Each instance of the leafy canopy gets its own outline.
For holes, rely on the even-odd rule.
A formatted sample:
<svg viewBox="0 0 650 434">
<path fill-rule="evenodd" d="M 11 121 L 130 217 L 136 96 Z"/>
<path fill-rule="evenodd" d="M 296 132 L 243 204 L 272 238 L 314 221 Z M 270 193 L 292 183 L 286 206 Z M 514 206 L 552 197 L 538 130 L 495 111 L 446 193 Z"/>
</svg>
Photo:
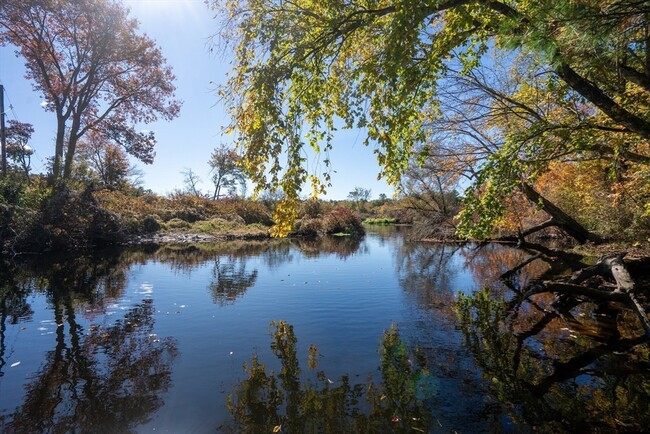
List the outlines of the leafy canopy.
<svg viewBox="0 0 650 434">
<path fill-rule="evenodd" d="M 46 109 L 56 113 L 57 126 L 53 170 L 54 179 L 70 177 L 78 140 L 92 130 L 100 131 L 124 145 L 125 150 L 146 163 L 153 160 L 152 141 L 148 134 L 136 133 L 133 126 L 138 123 L 148 123 L 160 118 L 171 120 L 179 114 L 180 102 L 174 99 L 174 75 L 154 41 L 138 32 L 138 22 L 128 16 L 128 11 L 120 2 L 113 0 L 25 0 L 2 3 L 0 10 L 0 45 L 12 45 L 17 48 L 16 53 L 25 59 L 26 77 L 47 102 Z"/>
<path fill-rule="evenodd" d="M 328 159 L 323 174 L 310 174 L 306 169 L 305 147 L 328 154 L 336 127 L 363 128 L 367 133 L 366 144 L 373 144 L 384 177 L 395 185 L 418 144 L 428 140 L 426 125 L 440 115 L 439 82 L 450 66 L 465 74 L 481 68 L 484 53 L 491 47 L 527 56 L 536 68 L 543 67 L 568 86 L 598 113 L 597 125 L 631 137 L 624 146 L 633 148 L 638 141 L 650 138 L 648 93 L 650 89 L 646 34 L 649 4 L 632 0 L 602 1 L 540 0 L 483 1 L 473 0 L 362 0 L 353 2 L 342 0 L 234 0 L 223 2 L 213 2 L 226 16 L 222 39 L 235 46 L 236 66 L 222 92 L 230 110 L 239 145 L 244 149 L 245 167 L 260 190 L 280 185 L 287 196 L 276 217 L 280 220 L 279 234 L 283 232 L 283 219 L 291 219 L 300 188 L 310 180 L 315 193 L 323 192 L 330 182 Z M 518 170 L 504 170 L 496 156 L 494 162 L 474 169 L 485 171 L 478 180 L 490 189 L 510 189 L 517 180 Z M 500 216 L 497 202 L 488 198 L 483 211 L 491 211 L 494 219 Z M 561 101 L 562 94 L 551 95 Z M 478 184 L 471 194 L 480 190 Z"/>
</svg>

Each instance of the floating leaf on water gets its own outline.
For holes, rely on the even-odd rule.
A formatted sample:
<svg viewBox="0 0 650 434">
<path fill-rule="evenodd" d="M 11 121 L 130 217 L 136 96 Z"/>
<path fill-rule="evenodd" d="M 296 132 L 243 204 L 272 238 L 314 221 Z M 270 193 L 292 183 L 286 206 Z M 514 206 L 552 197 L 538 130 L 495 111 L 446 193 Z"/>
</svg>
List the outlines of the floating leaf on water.
<svg viewBox="0 0 650 434">
<path fill-rule="evenodd" d="M 21 364 L 21 361 L 18 361 L 13 363 L 9 366 L 12 368 Z"/>
</svg>

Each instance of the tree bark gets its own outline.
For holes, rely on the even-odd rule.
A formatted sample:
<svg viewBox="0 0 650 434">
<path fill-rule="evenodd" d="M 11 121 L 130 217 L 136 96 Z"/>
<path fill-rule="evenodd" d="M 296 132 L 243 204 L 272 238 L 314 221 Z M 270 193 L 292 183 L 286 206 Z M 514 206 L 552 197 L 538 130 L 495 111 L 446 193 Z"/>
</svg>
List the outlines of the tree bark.
<svg viewBox="0 0 650 434">
<path fill-rule="evenodd" d="M 523 180 L 520 187 L 523 194 L 532 202 L 539 205 L 543 211 L 547 213 L 559 228 L 563 230 L 581 244 L 583 244 L 589 241 L 595 242 L 599 242 L 603 241 L 600 237 L 590 232 L 574 219 L 539 193 L 530 185 Z M 546 227 L 551 224 L 545 223 Z"/>
<path fill-rule="evenodd" d="M 65 120 L 62 115 L 57 115 L 57 131 L 55 145 L 55 152 L 52 170 L 52 184 L 56 184 L 60 178 L 62 170 L 62 161 L 64 152 L 65 136 Z"/>
<path fill-rule="evenodd" d="M 650 123 L 638 116 L 628 111 L 617 103 L 594 84 L 580 75 L 566 63 L 563 62 L 555 68 L 555 72 L 570 86 L 605 113 L 609 117 L 629 130 L 646 139 L 650 138 Z"/>
</svg>

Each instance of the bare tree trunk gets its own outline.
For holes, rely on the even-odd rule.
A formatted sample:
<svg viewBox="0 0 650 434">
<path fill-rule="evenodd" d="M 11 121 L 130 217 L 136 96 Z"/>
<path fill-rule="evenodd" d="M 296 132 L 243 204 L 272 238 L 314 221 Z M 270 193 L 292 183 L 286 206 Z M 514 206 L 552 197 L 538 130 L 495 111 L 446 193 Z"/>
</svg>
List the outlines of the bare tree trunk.
<svg viewBox="0 0 650 434">
<path fill-rule="evenodd" d="M 70 130 L 65 157 L 65 162 L 63 170 L 63 179 L 66 180 L 70 178 L 72 174 L 72 170 L 74 161 L 74 157 L 76 150 L 76 145 L 79 138 L 78 134 L 81 126 L 81 121 L 78 115 L 74 115 L 72 123 Z"/>
</svg>

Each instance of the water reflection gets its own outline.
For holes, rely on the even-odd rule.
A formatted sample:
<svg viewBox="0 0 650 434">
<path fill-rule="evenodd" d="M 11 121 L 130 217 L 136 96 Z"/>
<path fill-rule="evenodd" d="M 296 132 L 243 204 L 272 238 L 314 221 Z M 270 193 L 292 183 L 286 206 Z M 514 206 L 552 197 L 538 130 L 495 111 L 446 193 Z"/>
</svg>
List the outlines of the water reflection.
<svg viewBox="0 0 650 434">
<path fill-rule="evenodd" d="M 330 236 L 319 239 L 297 239 L 291 240 L 293 245 L 297 247 L 303 255 L 309 258 L 318 257 L 328 254 L 332 254 L 341 259 L 345 259 L 356 254 L 368 254 L 368 246 L 362 242 L 363 239 L 358 237 L 338 236 Z"/>
<path fill-rule="evenodd" d="M 650 348 L 645 338 L 634 325 L 634 318 L 612 306 L 599 306 L 589 303 L 575 304 L 570 317 L 561 316 L 550 309 L 552 299 L 548 296 L 515 303 L 497 297 L 487 288 L 468 297 L 461 294 L 457 306 L 466 343 L 491 386 L 490 393 L 499 401 L 511 408 L 510 415 L 517 423 L 541 432 L 592 432 L 599 431 L 636 432 L 646 430 L 650 421 Z"/>
<path fill-rule="evenodd" d="M 555 296 L 541 293 L 524 299 L 519 291 L 535 279 L 543 278 L 555 266 L 536 259 L 503 281 L 502 276 L 532 256 L 529 252 L 498 245 L 473 245 L 459 246 L 406 243 L 398 250 L 397 270 L 403 290 L 426 312 L 445 321 L 423 333 L 429 343 L 420 341 L 429 364 L 438 367 L 443 390 L 447 377 L 464 376 L 460 384 L 450 381 L 455 387 L 462 388 L 462 382 L 475 386 L 474 395 L 482 393 L 493 398 L 493 403 L 477 401 L 474 408 L 466 409 L 467 423 L 479 413 L 483 419 L 482 425 L 472 427 L 471 431 L 513 431 L 569 432 L 622 431 L 633 432 L 647 430 L 650 417 L 650 348 L 633 314 L 622 306 L 581 303 L 578 299 L 566 303 L 561 314 L 554 309 Z M 448 324 L 457 324 L 484 380 L 476 383 L 451 345 L 445 341 L 445 334 L 454 334 Z M 486 285 L 483 291 L 466 290 L 462 276 L 471 272 L 474 281 Z"/>
<path fill-rule="evenodd" d="M 22 321 L 29 321 L 34 313 L 27 299 L 30 292 L 29 286 L 15 273 L 4 264 L 0 263 L 0 378 L 4 375 L 5 367 L 7 363 L 6 356 L 7 349 L 6 334 L 7 324 L 15 325 Z"/>
<path fill-rule="evenodd" d="M 148 420 L 163 403 L 160 395 L 171 385 L 171 366 L 176 353 L 176 344 L 172 338 L 157 338 L 153 333 L 155 308 L 152 300 L 144 300 L 130 307 L 122 317 L 110 325 L 91 325 L 86 329 L 79 320 L 78 314 L 95 319 L 117 297 L 122 295 L 126 280 L 125 270 L 129 265 L 118 260 L 116 256 L 82 256 L 63 262 L 51 261 L 45 271 L 31 278 L 30 264 L 22 264 L 22 271 L 15 269 L 4 275 L 14 276 L 8 282 L 4 280 L 0 306 L 2 318 L 2 353 L 5 349 L 5 320 L 10 317 L 22 322 L 29 319 L 16 312 L 15 306 L 23 306 L 18 310 L 24 313 L 26 304 L 21 298 L 33 291 L 45 292 L 53 314 L 52 321 L 41 321 L 44 333 L 53 337 L 54 348 L 46 353 L 40 367 L 25 386 L 25 397 L 22 404 L 12 413 L 0 417 L 0 424 L 6 433 L 42 432 L 132 432 L 134 427 Z"/>
<path fill-rule="evenodd" d="M 253 286 L 257 280 L 258 270 L 247 271 L 247 260 L 240 258 L 225 258 L 217 257 L 212 270 L 212 280 L 209 285 L 214 302 L 221 306 L 233 303 L 238 297 L 243 295 L 247 289 Z"/>
<path fill-rule="evenodd" d="M 192 271 L 219 257 L 238 258 L 247 258 L 264 254 L 269 247 L 269 243 L 262 241 L 231 241 L 229 242 L 199 243 L 195 244 L 167 244 L 160 246 L 151 246 L 147 259 L 168 265 L 171 269 L 180 273 L 191 274 Z"/>
<path fill-rule="evenodd" d="M 110 327 L 93 327 L 84 335 L 70 310 L 69 298 L 57 310 L 56 319 L 63 322 L 57 325 L 55 348 L 46 354 L 44 364 L 26 387 L 26 397 L 21 407 L 7 418 L 6 432 L 112 432 L 119 433 L 132 432 L 136 426 L 148 420 L 163 403 L 161 396 L 171 385 L 171 365 L 176 354 L 175 343 L 171 338 L 158 339 L 151 332 L 153 325 L 151 313 L 154 309 L 151 300 L 146 300 L 132 309 L 120 320 Z"/>
<path fill-rule="evenodd" d="M 396 259 L 396 270 L 400 280 L 400 285 L 406 293 L 414 297 L 416 303 L 424 309 L 429 310 L 433 308 L 452 308 L 455 289 L 453 285 L 454 280 L 462 270 L 453 262 L 455 254 L 460 250 L 462 246 L 454 245 L 414 243 L 404 243 L 397 252 Z"/>
<path fill-rule="evenodd" d="M 310 346 L 307 361 L 312 377 L 304 379 L 296 351 L 297 339 L 292 326 L 281 320 L 270 325 L 275 328 L 271 349 L 281 363 L 280 373 L 267 372 L 266 368 L 255 355 L 250 363 L 243 366 L 246 378 L 235 386 L 233 393 L 228 396 L 228 406 L 233 419 L 232 423 L 221 425 L 220 431 L 238 433 L 369 433 L 386 432 L 401 433 L 428 432 L 432 420 L 425 402 L 437 394 L 437 381 L 425 367 L 423 358 L 417 349 L 410 350 L 401 339 L 398 330 L 394 327 L 384 333 L 380 346 L 380 361 L 381 383 L 375 383 L 370 380 L 364 383 L 353 384 L 347 374 L 333 381 L 322 371 L 317 371 L 318 351 L 315 345 Z"/>
<path fill-rule="evenodd" d="M 524 298 L 517 291 L 549 271 L 549 265 L 537 260 L 502 281 L 503 273 L 530 257 L 529 253 L 505 246 L 447 245 L 406 242 L 401 234 L 382 229 L 382 233 L 371 233 L 364 239 L 289 240 L 155 246 L 64 259 L 45 259 L 0 269 L 0 432 L 130 432 L 158 430 L 207 432 L 230 416 L 223 432 L 379 432 L 620 431 L 644 429 L 650 421 L 650 348 L 640 337 L 633 314 L 618 305 L 600 306 L 576 302 L 560 314 L 552 309 L 553 298 L 546 293 Z M 284 317 L 296 326 L 297 333 L 321 344 L 322 358 L 317 347 L 299 346 L 291 325 L 276 322 L 269 354 L 263 331 L 272 318 Z M 393 320 L 400 329 L 387 331 L 379 347 L 378 364 L 373 363 L 381 333 Z M 228 414 L 223 401 L 227 391 L 231 391 Z M 241 380 L 241 363 L 249 360 Z"/>
</svg>

